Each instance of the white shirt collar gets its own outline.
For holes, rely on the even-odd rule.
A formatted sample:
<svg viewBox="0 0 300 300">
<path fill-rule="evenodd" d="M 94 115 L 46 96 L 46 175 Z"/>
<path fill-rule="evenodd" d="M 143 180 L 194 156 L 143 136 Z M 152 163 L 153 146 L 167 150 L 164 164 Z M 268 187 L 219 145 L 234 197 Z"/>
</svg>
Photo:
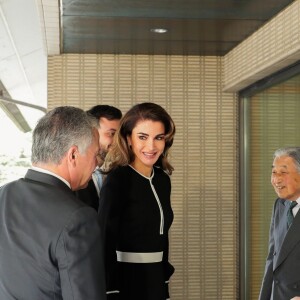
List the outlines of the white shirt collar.
<svg viewBox="0 0 300 300">
<path fill-rule="evenodd" d="M 31 168 L 32 170 L 47 174 L 51 175 L 61 180 L 62 181 L 71 189 L 71 187 L 68 181 L 65 180 L 65 179 L 58 175 L 48 170 L 38 167 L 36 167 L 32 166 Z"/>
</svg>

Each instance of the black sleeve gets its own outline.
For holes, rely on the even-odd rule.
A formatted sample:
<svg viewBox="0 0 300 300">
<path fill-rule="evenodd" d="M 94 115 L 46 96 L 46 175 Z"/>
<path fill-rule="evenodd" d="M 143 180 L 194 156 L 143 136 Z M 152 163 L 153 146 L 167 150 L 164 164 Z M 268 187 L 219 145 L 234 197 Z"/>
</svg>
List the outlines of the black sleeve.
<svg viewBox="0 0 300 300">
<path fill-rule="evenodd" d="M 170 298 L 169 291 L 169 281 L 175 270 L 173 266 L 169 261 L 169 233 L 166 233 L 165 239 L 164 241 L 165 245 L 164 248 L 163 261 L 164 269 L 165 289 L 165 299 L 169 299 Z M 170 177 L 168 177 L 165 183 L 166 189 L 168 189 L 168 195 L 169 193 L 168 200 L 168 205 L 172 210 L 170 201 L 171 189 L 171 184 Z"/>
<path fill-rule="evenodd" d="M 173 266 L 170 264 L 169 259 L 169 245 L 168 234 L 165 240 L 165 242 L 166 244 L 163 256 L 164 271 L 165 281 L 165 295 L 166 299 L 168 299 L 170 298 L 169 293 L 169 281 L 175 270 Z"/>
<path fill-rule="evenodd" d="M 81 207 L 72 214 L 69 220 L 66 220 L 66 225 L 60 235 L 55 248 L 55 257 L 57 262 L 60 278 L 61 287 L 63 299 L 82 300 L 82 299 L 97 300 L 106 300 L 104 273 L 104 268 L 102 240 L 97 212 L 89 207 Z"/>
<path fill-rule="evenodd" d="M 119 287 L 118 280 L 117 263 L 116 248 L 118 237 L 118 232 L 120 216 L 122 209 L 122 186 L 122 179 L 117 176 L 113 173 L 107 175 L 107 177 L 101 189 L 100 198 L 99 215 L 101 228 L 104 235 L 105 259 L 106 279 L 107 293 L 108 299 L 117 299 L 120 292 Z"/>
</svg>

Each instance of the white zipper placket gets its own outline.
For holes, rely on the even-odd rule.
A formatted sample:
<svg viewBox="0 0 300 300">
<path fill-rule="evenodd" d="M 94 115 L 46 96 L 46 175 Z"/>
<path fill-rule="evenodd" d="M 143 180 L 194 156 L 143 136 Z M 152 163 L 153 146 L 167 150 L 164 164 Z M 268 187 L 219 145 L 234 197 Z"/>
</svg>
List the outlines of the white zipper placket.
<svg viewBox="0 0 300 300">
<path fill-rule="evenodd" d="M 160 235 L 163 235 L 164 231 L 164 216 L 162 206 L 158 196 L 155 189 L 154 185 L 152 184 L 152 180 L 155 174 L 154 169 L 153 169 L 151 177 L 147 177 L 136 170 L 133 166 L 129 165 L 133 170 L 145 178 L 148 179 L 152 190 L 158 205 L 160 213 L 160 220 L 161 218 L 160 225 Z"/>
<path fill-rule="evenodd" d="M 160 225 L 160 235 L 163 235 L 164 221 L 164 217 L 163 210 L 161 204 L 161 203 L 155 189 L 154 185 L 152 183 L 152 177 L 150 180 L 149 178 L 150 184 L 151 187 L 157 202 L 160 212 L 160 216 L 161 220 Z"/>
</svg>

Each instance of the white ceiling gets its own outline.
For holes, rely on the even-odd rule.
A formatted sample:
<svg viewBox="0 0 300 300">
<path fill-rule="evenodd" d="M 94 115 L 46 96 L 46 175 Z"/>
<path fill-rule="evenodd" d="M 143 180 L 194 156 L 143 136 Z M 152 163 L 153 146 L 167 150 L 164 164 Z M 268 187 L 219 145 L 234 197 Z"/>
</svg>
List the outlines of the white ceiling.
<svg viewBox="0 0 300 300">
<path fill-rule="evenodd" d="M 5 87 L 11 98 L 17 100 L 47 108 L 47 54 L 59 54 L 59 9 L 57 0 L 0 0 L 0 79 Z M 17 105 L 31 128 L 35 126 L 37 119 L 44 115 L 41 111 L 21 105 Z"/>
</svg>

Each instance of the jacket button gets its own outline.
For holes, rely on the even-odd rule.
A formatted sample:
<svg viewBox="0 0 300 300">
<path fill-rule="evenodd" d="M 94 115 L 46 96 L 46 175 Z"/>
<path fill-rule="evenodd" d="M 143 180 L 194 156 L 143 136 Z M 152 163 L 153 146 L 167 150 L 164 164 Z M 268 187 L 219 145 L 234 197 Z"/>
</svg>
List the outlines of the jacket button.
<svg viewBox="0 0 300 300">
<path fill-rule="evenodd" d="M 293 288 L 297 289 L 295 288 L 298 288 L 298 284 L 294 284 L 293 287 Z"/>
<path fill-rule="evenodd" d="M 275 280 L 274 282 L 275 284 L 279 284 L 279 280 Z"/>
</svg>

